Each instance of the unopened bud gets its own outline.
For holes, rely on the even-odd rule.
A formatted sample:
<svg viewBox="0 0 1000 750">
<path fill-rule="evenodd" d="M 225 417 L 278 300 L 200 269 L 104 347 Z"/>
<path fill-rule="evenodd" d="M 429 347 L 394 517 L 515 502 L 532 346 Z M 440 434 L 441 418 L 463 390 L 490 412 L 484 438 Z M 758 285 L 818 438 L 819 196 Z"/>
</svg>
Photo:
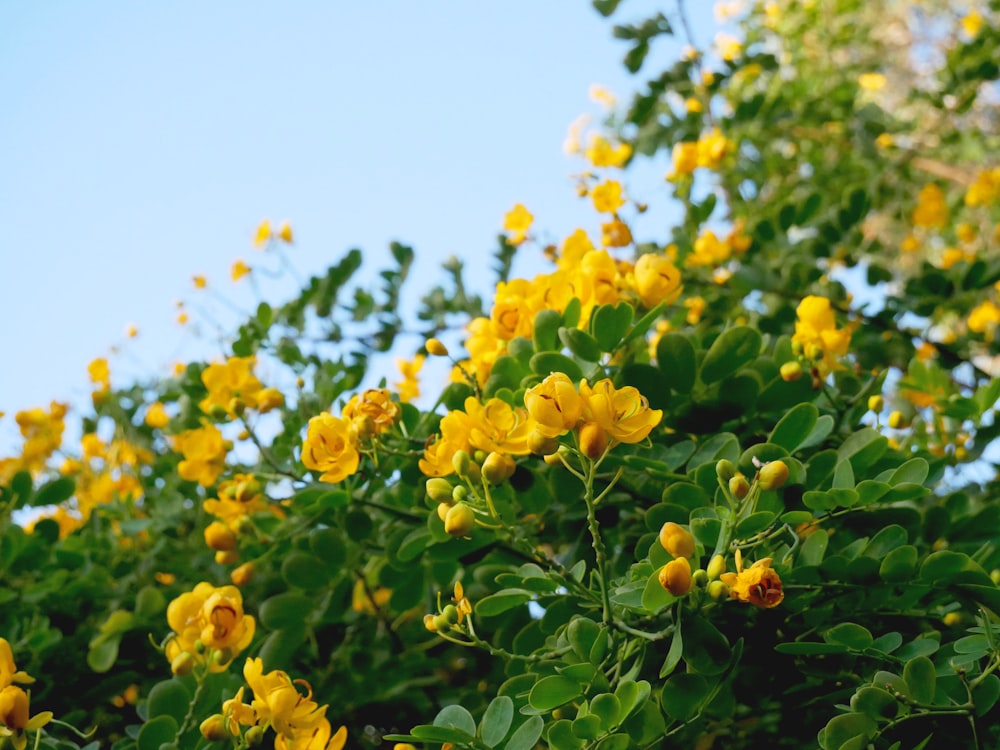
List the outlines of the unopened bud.
<svg viewBox="0 0 1000 750">
<path fill-rule="evenodd" d="M 247 562 L 234 569 L 230 575 L 232 583 L 237 586 L 245 585 L 251 581 L 255 573 L 255 566 L 253 562 Z"/>
<path fill-rule="evenodd" d="M 441 613 L 450 624 L 456 624 L 459 620 L 459 614 L 455 604 L 448 604 L 443 609 Z"/>
<path fill-rule="evenodd" d="M 587 422 L 579 429 L 578 436 L 580 449 L 583 454 L 589 458 L 595 460 L 600 458 L 606 450 L 608 445 L 608 436 L 604 429 L 594 422 Z"/>
<path fill-rule="evenodd" d="M 726 565 L 725 558 L 720 554 L 716 554 L 711 559 L 707 568 L 707 572 L 708 576 L 711 581 L 717 580 L 726 569 Z"/>
<path fill-rule="evenodd" d="M 456 502 L 462 502 L 466 501 L 469 495 L 469 488 L 463 485 L 458 485 L 453 488 L 450 498 L 452 504 Z"/>
<path fill-rule="evenodd" d="M 443 614 L 439 614 L 434 617 L 435 632 L 444 632 L 451 628 L 451 624 Z"/>
<path fill-rule="evenodd" d="M 209 415 L 216 420 L 223 420 L 228 417 L 228 413 L 225 407 L 219 404 L 213 404 L 209 410 Z"/>
<path fill-rule="evenodd" d="M 209 717 L 202 722 L 200 726 L 200 733 L 207 739 L 212 742 L 219 742 L 224 741 L 230 738 L 226 725 L 225 717 L 221 714 L 216 713 Z"/>
<path fill-rule="evenodd" d="M 887 422 L 888 426 L 893 429 L 902 429 L 908 426 L 908 422 L 904 416 L 900 411 L 897 410 L 890 413 Z"/>
<path fill-rule="evenodd" d="M 436 616 L 431 614 L 424 615 L 423 621 L 424 627 L 430 632 L 437 632 L 436 620 Z"/>
<path fill-rule="evenodd" d="M 535 455 L 548 456 L 556 452 L 559 447 L 559 442 L 557 438 L 545 436 L 537 431 L 533 431 L 529 436 L 527 441 L 529 450 Z"/>
<path fill-rule="evenodd" d="M 720 480 L 727 483 L 736 473 L 736 467 L 732 462 L 726 459 L 723 459 L 717 462 L 716 469 L 717 475 Z"/>
<path fill-rule="evenodd" d="M 214 521 L 207 526 L 204 532 L 204 539 L 209 548 L 218 551 L 229 551 L 235 549 L 237 545 L 237 538 L 235 533 L 225 524 L 218 521 Z"/>
<path fill-rule="evenodd" d="M 458 476 L 464 478 L 468 476 L 471 459 L 468 453 L 464 450 L 460 450 L 455 453 L 452 459 L 452 464 L 454 469 Z"/>
<path fill-rule="evenodd" d="M 789 475 L 789 467 L 782 461 L 779 460 L 766 463 L 758 472 L 758 481 L 762 489 L 767 490 L 775 490 L 781 488 L 787 480 Z"/>
<path fill-rule="evenodd" d="M 703 569 L 698 569 L 692 573 L 692 585 L 698 587 L 702 587 L 706 586 L 709 580 L 707 572 Z"/>
<path fill-rule="evenodd" d="M 189 651 L 184 651 L 174 657 L 171 663 L 171 671 L 174 675 L 181 676 L 189 674 L 193 669 L 196 663 L 193 655 Z"/>
<path fill-rule="evenodd" d="M 869 398 L 867 404 L 869 410 L 877 414 L 882 412 L 884 408 L 884 399 L 882 395 L 874 395 Z"/>
<path fill-rule="evenodd" d="M 516 469 L 516 464 L 512 458 L 508 455 L 496 452 L 491 452 L 483 462 L 481 470 L 483 478 L 492 485 L 499 485 L 511 477 Z"/>
<path fill-rule="evenodd" d="M 452 497 L 453 487 L 449 481 L 440 477 L 435 477 L 427 480 L 425 487 L 429 497 L 436 502 L 450 502 Z"/>
<path fill-rule="evenodd" d="M 255 747 L 259 745 L 263 742 L 265 730 L 259 725 L 254 725 L 249 728 L 244 735 L 244 738 L 248 747 Z"/>
<path fill-rule="evenodd" d="M 475 517 L 473 509 L 464 503 L 456 505 L 449 509 L 444 519 L 445 531 L 449 534 L 456 537 L 463 537 L 469 534 L 474 526 Z"/>
<path fill-rule="evenodd" d="M 803 376 L 804 371 L 800 363 L 796 361 L 792 361 L 782 364 L 779 371 L 781 379 L 786 382 L 794 382 L 799 380 Z"/>
<path fill-rule="evenodd" d="M 447 514 L 451 509 L 452 505 L 447 503 L 439 503 L 434 511 L 442 522 L 444 522 L 447 516 Z"/>
<path fill-rule="evenodd" d="M 707 591 L 711 598 L 716 601 L 721 601 L 729 596 L 729 590 L 727 585 L 720 580 L 714 580 L 709 583 Z"/>
<path fill-rule="evenodd" d="M 806 348 L 805 354 L 808 359 L 814 362 L 816 362 L 823 359 L 824 355 L 824 351 L 822 347 L 816 344 L 809 344 Z"/>
<path fill-rule="evenodd" d="M 745 476 L 741 473 L 737 473 L 729 480 L 728 484 L 730 492 L 736 499 L 741 500 L 746 497 L 747 493 L 749 492 L 750 486 Z"/>
<path fill-rule="evenodd" d="M 695 553 L 695 539 L 688 530 L 674 522 L 668 522 L 663 524 L 659 533 L 659 541 L 666 551 L 676 558 L 689 558 Z"/>
<path fill-rule="evenodd" d="M 449 354 L 447 347 L 442 342 L 436 338 L 431 338 L 426 341 L 425 347 L 428 353 L 433 356 L 447 357 Z"/>
<path fill-rule="evenodd" d="M 692 580 L 690 564 L 686 558 L 678 558 L 667 563 L 660 571 L 658 578 L 662 587 L 675 596 L 683 596 L 690 591 Z"/>
<path fill-rule="evenodd" d="M 239 559 L 239 554 L 238 550 L 227 550 L 225 551 L 217 551 L 215 554 L 215 560 L 217 564 L 224 565 L 230 565 L 236 563 Z"/>
</svg>

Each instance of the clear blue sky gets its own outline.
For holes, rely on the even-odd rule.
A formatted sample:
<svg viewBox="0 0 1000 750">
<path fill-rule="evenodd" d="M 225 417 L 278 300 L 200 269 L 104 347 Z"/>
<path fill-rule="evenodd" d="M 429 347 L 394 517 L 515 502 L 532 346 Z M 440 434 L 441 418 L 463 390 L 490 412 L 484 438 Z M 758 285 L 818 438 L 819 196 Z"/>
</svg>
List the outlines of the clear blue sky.
<svg viewBox="0 0 1000 750">
<path fill-rule="evenodd" d="M 591 83 L 604 84 L 623 98 L 643 80 L 629 76 L 620 63 L 626 48 L 587 1 L 439 4 L 384 0 L 376 2 L 201 2 L 141 3 L 52 0 L 0 5 L 0 91 L 5 92 L 0 127 L 0 313 L 0 412 L 0 455 L 15 443 L 14 411 L 58 399 L 85 404 L 89 391 L 85 365 L 118 344 L 122 351 L 111 358 L 113 380 L 165 372 L 176 358 L 212 357 L 219 347 L 197 341 L 175 323 L 175 300 L 195 300 L 190 279 L 197 272 L 246 307 L 253 300 L 248 285 L 233 287 L 227 272 L 234 259 L 262 262 L 250 242 L 260 219 L 290 219 L 296 233 L 295 264 L 304 275 L 320 271 L 351 247 L 363 248 L 369 271 L 379 270 L 391 239 L 413 244 L 427 280 L 439 279 L 438 264 L 451 253 L 469 261 L 491 252 L 504 213 L 517 201 L 533 210 L 538 228 L 558 239 L 579 225 L 594 226 L 593 212 L 574 195 L 570 174 L 582 166 L 560 149 L 570 122 L 583 112 L 601 112 L 586 96 Z M 689 2 L 700 45 L 714 34 L 710 3 Z M 674 4 L 625 0 L 615 21 L 642 18 Z M 654 59 L 675 58 L 681 41 L 659 43 Z M 127 323 L 138 325 L 139 338 L 125 341 Z M 666 202 L 666 190 L 657 186 L 649 202 Z"/>
</svg>

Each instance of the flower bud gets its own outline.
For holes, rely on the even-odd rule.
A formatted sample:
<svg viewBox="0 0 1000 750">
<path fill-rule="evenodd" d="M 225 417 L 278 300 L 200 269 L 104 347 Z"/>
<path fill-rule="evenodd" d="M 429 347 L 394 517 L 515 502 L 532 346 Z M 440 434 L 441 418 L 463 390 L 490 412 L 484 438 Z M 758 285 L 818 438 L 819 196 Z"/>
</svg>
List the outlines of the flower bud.
<svg viewBox="0 0 1000 750">
<path fill-rule="evenodd" d="M 692 579 L 690 564 L 686 558 L 681 557 L 669 562 L 661 569 L 658 577 L 660 583 L 667 591 L 676 596 L 683 596 L 690 591 Z"/>
<path fill-rule="evenodd" d="M 659 540 L 664 549 L 675 558 L 690 558 L 695 552 L 695 540 L 689 531 L 683 527 L 673 522 L 668 522 L 663 524 L 659 533 Z"/>
<path fill-rule="evenodd" d="M 557 438 L 553 437 L 548 437 L 535 430 L 528 438 L 527 444 L 530 451 L 535 455 L 548 456 L 553 454 L 559 449 L 559 442 Z"/>
<path fill-rule="evenodd" d="M 877 414 L 882 412 L 884 408 L 884 398 L 881 394 L 869 397 L 867 404 L 869 410 Z"/>
<path fill-rule="evenodd" d="M 578 436 L 580 448 L 581 452 L 589 458 L 595 460 L 600 458 L 604 453 L 608 445 L 608 436 L 602 427 L 593 422 L 587 422 L 579 429 Z"/>
<path fill-rule="evenodd" d="M 908 422 L 904 416 L 900 411 L 897 410 L 890 413 L 887 422 L 889 427 L 893 429 L 902 429 L 908 426 Z"/>
<path fill-rule="evenodd" d="M 716 468 L 717 475 L 720 480 L 727 483 L 736 473 L 736 467 L 732 462 L 726 459 L 722 459 L 717 463 Z"/>
<path fill-rule="evenodd" d="M 777 460 L 765 464 L 758 472 L 758 481 L 762 490 L 775 490 L 781 488 L 787 480 L 789 475 L 789 470 L 787 465 L 783 461 Z"/>
<path fill-rule="evenodd" d="M 215 563 L 222 565 L 230 565 L 236 563 L 239 559 L 239 552 L 236 550 L 228 550 L 224 551 L 217 551 L 215 554 Z"/>
<path fill-rule="evenodd" d="M 800 363 L 796 361 L 790 361 L 781 365 L 779 372 L 783 381 L 788 382 L 794 382 L 799 380 L 803 376 L 804 372 Z"/>
<path fill-rule="evenodd" d="M 228 413 L 225 407 L 220 404 L 213 404 L 209 410 L 209 415 L 216 420 L 223 420 L 228 417 Z"/>
<path fill-rule="evenodd" d="M 491 452 L 483 462 L 481 471 L 484 479 L 492 485 L 498 485 L 502 483 L 512 476 L 516 468 L 516 464 L 512 458 L 505 454 L 495 452 Z"/>
<path fill-rule="evenodd" d="M 266 413 L 276 408 L 284 406 L 285 400 L 283 393 L 275 387 L 268 387 L 262 389 L 257 395 L 257 410 L 262 413 Z"/>
<path fill-rule="evenodd" d="M 729 490 L 736 499 L 741 500 L 747 496 L 750 486 L 745 476 L 741 473 L 737 473 L 728 481 Z"/>
<path fill-rule="evenodd" d="M 466 501 L 469 495 L 469 488 L 463 485 L 458 485 L 453 488 L 450 499 L 451 500 L 450 504 L 457 502 L 462 502 Z"/>
<path fill-rule="evenodd" d="M 221 714 L 216 713 L 209 717 L 202 722 L 200 726 L 200 731 L 203 736 L 210 741 L 215 742 L 219 742 L 227 740 L 230 736 L 226 726 L 225 717 Z"/>
<path fill-rule="evenodd" d="M 443 632 L 449 630 L 451 626 L 451 624 L 443 614 L 434 615 L 434 622 L 435 632 Z"/>
<path fill-rule="evenodd" d="M 234 657 L 232 650 L 228 648 L 224 648 L 215 651 L 212 655 L 212 660 L 216 665 L 223 666 L 231 662 Z"/>
<path fill-rule="evenodd" d="M 456 624 L 459 620 L 459 614 L 455 604 L 448 604 L 443 609 L 441 613 L 450 624 Z"/>
<path fill-rule="evenodd" d="M 439 340 L 435 338 L 431 338 L 426 341 L 425 347 L 428 353 L 433 356 L 447 357 L 449 354 L 447 347 Z"/>
<path fill-rule="evenodd" d="M 259 745 L 263 742 L 265 730 L 259 725 L 254 725 L 249 728 L 244 735 L 244 738 L 248 747 L 255 747 Z"/>
<path fill-rule="evenodd" d="M 707 573 L 710 581 L 716 580 L 725 572 L 726 566 L 725 558 L 720 554 L 716 554 L 711 559 L 707 568 Z"/>
<path fill-rule="evenodd" d="M 806 348 L 805 354 L 808 359 L 814 362 L 818 362 L 824 358 L 824 351 L 822 347 L 817 344 L 809 344 Z"/>
<path fill-rule="evenodd" d="M 456 505 L 449 509 L 444 519 L 445 531 L 449 534 L 456 537 L 463 537 L 468 535 L 474 526 L 475 517 L 472 508 L 463 503 Z"/>
<path fill-rule="evenodd" d="M 209 548 L 218 551 L 227 551 L 235 549 L 237 545 L 237 538 L 234 532 L 225 524 L 218 521 L 214 521 L 207 526 L 204 532 L 205 541 Z"/>
<path fill-rule="evenodd" d="M 709 583 L 707 591 L 709 595 L 713 600 L 718 601 L 728 598 L 729 594 L 728 586 L 720 580 L 714 580 Z"/>
<path fill-rule="evenodd" d="M 232 583 L 237 586 L 241 586 L 245 585 L 251 581 L 255 573 L 255 566 L 253 562 L 247 562 L 234 569 L 230 575 Z"/>
<path fill-rule="evenodd" d="M 426 486 L 426 490 L 429 497 L 436 502 L 451 502 L 453 489 L 451 483 L 446 479 L 439 477 L 427 479 Z"/>
<path fill-rule="evenodd" d="M 192 671 L 195 665 L 195 658 L 190 652 L 184 651 L 175 656 L 171 663 L 171 670 L 174 675 L 181 676 L 188 674 Z"/>
<path fill-rule="evenodd" d="M 460 450 L 455 453 L 452 460 L 452 464 L 455 471 L 458 476 L 464 478 L 468 476 L 471 459 L 468 453 L 464 450 Z"/>
<path fill-rule="evenodd" d="M 692 585 L 699 587 L 705 587 L 709 581 L 707 572 L 703 569 L 698 569 L 692 573 Z"/>
<path fill-rule="evenodd" d="M 453 505 L 446 503 L 439 503 L 436 508 L 436 512 L 441 521 L 444 522 L 447 516 L 447 514 L 451 509 Z"/>
<path fill-rule="evenodd" d="M 436 620 L 436 616 L 431 614 L 424 615 L 423 622 L 424 626 L 428 631 L 433 633 L 437 631 Z"/>
</svg>

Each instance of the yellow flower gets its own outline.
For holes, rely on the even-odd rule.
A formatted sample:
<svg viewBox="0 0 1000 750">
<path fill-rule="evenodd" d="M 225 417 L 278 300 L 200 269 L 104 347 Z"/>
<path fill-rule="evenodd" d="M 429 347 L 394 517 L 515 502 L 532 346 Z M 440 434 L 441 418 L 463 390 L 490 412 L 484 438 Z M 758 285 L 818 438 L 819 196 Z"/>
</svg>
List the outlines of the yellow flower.
<svg viewBox="0 0 1000 750">
<path fill-rule="evenodd" d="M 259 249 L 267 245 L 273 235 L 272 227 L 269 220 L 264 220 L 257 228 L 253 244 L 258 249 Z"/>
<path fill-rule="evenodd" d="M 8 738 L 16 750 L 23 750 L 27 745 L 26 732 L 39 730 L 52 719 L 52 712 L 43 712 L 30 717 L 29 696 L 20 687 L 9 685 L 0 690 L 0 737 Z"/>
<path fill-rule="evenodd" d="M 237 546 L 238 541 L 234 532 L 225 524 L 218 521 L 214 521 L 205 528 L 204 535 L 205 541 L 208 547 L 216 551 L 229 551 L 234 550 Z"/>
<path fill-rule="evenodd" d="M 990 300 L 986 300 L 971 311 L 968 317 L 967 323 L 970 330 L 976 333 L 984 334 L 988 340 L 992 340 L 995 332 L 1000 322 L 1000 307 Z"/>
<path fill-rule="evenodd" d="M 262 384 L 254 375 L 255 357 L 231 357 L 224 363 L 214 363 L 205 368 L 201 376 L 202 381 L 208 391 L 208 395 L 198 405 L 204 413 L 215 416 L 226 415 L 232 419 L 245 408 L 256 408 L 257 398 L 262 388 Z"/>
<path fill-rule="evenodd" d="M 918 203 L 912 215 L 912 221 L 915 226 L 927 228 L 943 228 L 948 221 L 948 209 L 942 189 L 934 183 L 928 183 L 918 192 Z"/>
<path fill-rule="evenodd" d="M 698 98 L 692 97 L 688 97 L 685 101 L 685 108 L 688 113 L 699 113 L 703 111 L 703 104 Z"/>
<path fill-rule="evenodd" d="M 290 223 L 286 220 L 281 223 L 277 235 L 278 238 L 287 244 L 293 244 L 293 232 Z"/>
<path fill-rule="evenodd" d="M 983 24 L 983 17 L 977 10 L 973 9 L 961 19 L 961 24 L 964 31 L 968 37 L 973 38 L 979 34 Z"/>
<path fill-rule="evenodd" d="M 178 464 L 178 472 L 183 479 L 197 482 L 203 486 L 210 486 L 223 471 L 228 448 L 220 431 L 210 424 L 200 428 L 186 431 L 174 437 L 174 449 L 183 454 L 184 458 Z"/>
<path fill-rule="evenodd" d="M 889 133 L 883 132 L 876 137 L 875 142 L 878 147 L 884 149 L 893 146 L 895 142 L 893 136 Z"/>
<path fill-rule="evenodd" d="M 689 175 L 693 173 L 698 166 L 698 143 L 685 141 L 674 144 L 672 152 L 672 158 L 673 170 L 671 175 L 667 178 L 672 180 L 681 175 Z"/>
<path fill-rule="evenodd" d="M 396 364 L 404 379 L 394 384 L 399 393 L 399 398 L 402 403 L 408 403 L 419 397 L 419 380 L 418 375 L 422 367 L 425 360 L 425 355 L 416 354 L 410 362 L 397 357 Z"/>
<path fill-rule="evenodd" d="M 974 258 L 974 253 L 968 253 L 959 248 L 953 247 L 944 248 L 940 261 L 940 266 L 942 270 L 948 270 L 958 263 L 966 260 L 970 260 Z"/>
<path fill-rule="evenodd" d="M 602 224 L 602 244 L 606 247 L 625 247 L 632 243 L 632 236 L 629 227 L 622 221 L 616 219 L 611 222 Z"/>
<path fill-rule="evenodd" d="M 126 327 L 126 334 L 128 338 L 136 338 L 139 332 L 138 327 L 134 324 L 128 324 Z"/>
<path fill-rule="evenodd" d="M 956 235 L 961 242 L 968 244 L 973 242 L 976 237 L 976 230 L 971 224 L 965 223 L 960 223 L 955 227 Z"/>
<path fill-rule="evenodd" d="M 176 320 L 179 325 L 186 325 L 189 321 L 189 317 L 187 313 L 182 310 L 177 316 Z"/>
<path fill-rule="evenodd" d="M 689 531 L 675 522 L 665 522 L 658 535 L 661 546 L 675 558 L 688 558 L 693 556 L 695 551 L 695 539 Z"/>
<path fill-rule="evenodd" d="M 597 424 L 614 440 L 624 443 L 637 443 L 645 439 L 662 418 L 662 411 L 650 409 L 647 401 L 636 388 L 629 386 L 619 389 L 615 387 L 610 379 L 604 379 L 591 386 L 585 381 L 580 382 L 580 392 L 585 404 L 585 419 Z"/>
<path fill-rule="evenodd" d="M 700 320 L 703 312 L 706 306 L 706 301 L 701 296 L 696 296 L 684 300 L 684 305 L 688 311 L 686 315 L 686 322 L 690 325 L 696 325 Z"/>
<path fill-rule="evenodd" d="M 7 687 L 13 683 L 26 684 L 32 684 L 35 680 L 23 670 L 17 670 L 10 644 L 5 638 L 0 637 L 0 688 Z"/>
<path fill-rule="evenodd" d="M 320 481 L 336 483 L 355 473 L 359 465 L 360 457 L 355 445 L 355 438 L 349 421 L 324 413 L 310 419 L 308 426 L 307 435 L 302 447 L 302 462 L 308 469 L 321 472 Z"/>
<path fill-rule="evenodd" d="M 171 664 L 186 658 L 189 662 L 208 663 L 211 672 L 224 671 L 233 658 L 248 646 L 253 638 L 256 623 L 252 616 L 244 614 L 241 592 L 234 585 L 217 588 L 206 582 L 201 582 L 191 591 L 182 594 L 168 604 L 166 620 L 174 633 L 166 645 L 165 656 Z M 205 648 L 223 651 L 226 658 L 218 659 L 206 652 Z"/>
<path fill-rule="evenodd" d="M 718 33 L 715 38 L 715 42 L 720 56 L 724 61 L 733 62 L 739 55 L 742 50 L 742 43 L 736 38 L 731 35 L 724 33 Z"/>
<path fill-rule="evenodd" d="M 458 451 L 468 451 L 471 447 L 469 440 L 472 424 L 467 414 L 459 410 L 454 410 L 445 415 L 439 426 L 440 435 L 429 441 L 425 446 L 424 455 L 419 461 L 419 468 L 426 477 L 443 477 L 454 473 L 453 458 Z"/>
<path fill-rule="evenodd" d="M 388 603 L 392 594 L 392 590 L 382 587 L 378 587 L 371 591 L 363 578 L 357 578 L 352 594 L 352 610 L 361 614 L 376 615 L 379 609 Z"/>
<path fill-rule="evenodd" d="M 591 195 L 595 209 L 599 212 L 615 214 L 624 203 L 622 196 L 622 186 L 617 180 L 608 180 L 592 188 Z"/>
<path fill-rule="evenodd" d="M 483 405 L 475 397 L 468 397 L 465 402 L 465 412 L 468 418 L 469 433 L 469 444 L 474 449 L 511 455 L 526 455 L 531 452 L 528 446 L 528 438 L 537 426 L 525 409 L 513 407 L 501 399 L 492 397 Z"/>
<path fill-rule="evenodd" d="M 88 368 L 88 374 L 91 381 L 97 388 L 98 391 L 106 391 L 110 390 L 110 378 L 108 362 L 106 358 L 96 358 L 89 363 Z"/>
<path fill-rule="evenodd" d="M 398 404 L 392 400 L 390 392 L 385 389 L 368 389 L 359 395 L 355 394 L 343 408 L 342 417 L 350 422 L 357 433 L 362 437 L 368 437 L 382 434 L 392 428 L 398 421 L 401 413 Z"/>
<path fill-rule="evenodd" d="M 193 286 L 197 289 L 203 289 L 207 287 L 207 278 L 203 275 L 193 275 L 192 280 Z"/>
<path fill-rule="evenodd" d="M 713 128 L 710 132 L 700 137 L 696 145 L 697 166 L 713 169 L 717 168 L 722 160 L 733 147 L 732 142 L 724 136 L 718 128 Z"/>
<path fill-rule="evenodd" d="M 249 274 L 251 271 L 250 267 L 242 260 L 238 259 L 233 264 L 231 268 L 231 278 L 233 282 L 237 282 L 245 276 Z"/>
<path fill-rule="evenodd" d="M 884 75 L 874 72 L 868 72 L 860 75 L 858 79 L 859 86 L 864 90 L 873 92 L 878 91 L 885 87 L 886 83 L 886 79 Z"/>
<path fill-rule="evenodd" d="M 973 183 L 968 189 L 964 197 L 965 204 L 971 207 L 988 205 L 1000 198 L 1000 166 L 978 172 Z"/>
<path fill-rule="evenodd" d="M 505 215 L 503 226 L 506 231 L 510 232 L 509 243 L 516 245 L 522 243 L 526 238 L 532 224 L 534 217 L 523 204 L 518 203 Z"/>
<path fill-rule="evenodd" d="M 347 735 L 346 726 L 341 726 L 335 734 L 331 737 L 332 728 L 328 720 L 324 717 L 316 726 L 304 732 L 299 732 L 294 739 L 288 738 L 280 733 L 275 740 L 275 750 L 342 750 L 346 743 Z"/>
<path fill-rule="evenodd" d="M 590 138 L 590 143 L 584 154 L 594 167 L 603 167 L 620 168 L 626 163 L 632 154 L 632 148 L 629 144 L 623 143 L 613 145 L 605 138 L 594 133 Z"/>
<path fill-rule="evenodd" d="M 285 672 L 277 670 L 264 674 L 262 659 L 247 659 L 243 672 L 245 680 L 254 692 L 252 706 L 260 723 L 270 723 L 282 738 L 294 740 L 300 736 L 312 739 L 314 730 L 324 721 L 326 706 L 318 706 L 311 698 L 311 689 L 306 695 L 302 695 Z M 294 744 L 288 747 L 296 748 L 301 746 Z"/>
<path fill-rule="evenodd" d="M 824 374 L 841 367 L 836 358 L 847 354 L 852 331 L 845 329 L 837 329 L 832 307 L 828 299 L 816 296 L 806 296 L 796 310 L 797 317 L 793 341 L 801 345 L 808 355 L 811 348 L 819 353 L 818 369 Z"/>
<path fill-rule="evenodd" d="M 591 100 L 595 102 L 603 105 L 609 109 L 614 108 L 616 104 L 616 98 L 607 88 L 598 84 L 592 84 L 589 89 L 589 95 Z"/>
<path fill-rule="evenodd" d="M 524 403 L 528 413 L 536 423 L 535 431 L 546 437 L 558 437 L 575 428 L 583 413 L 583 402 L 578 391 L 568 376 L 560 371 L 549 375 L 540 383 L 525 392 Z"/>
<path fill-rule="evenodd" d="M 662 302 L 669 304 L 677 300 L 682 290 L 680 272 L 676 267 L 666 256 L 653 253 L 647 253 L 640 256 L 633 269 L 634 289 L 644 307 L 651 308 Z"/>
<path fill-rule="evenodd" d="M 756 561 L 746 571 L 742 567 L 742 556 L 738 549 L 735 554 L 737 573 L 724 573 L 719 577 L 729 588 L 731 598 L 752 604 L 760 608 L 773 608 L 782 603 L 784 597 L 782 583 L 777 573 L 770 568 L 772 558 L 764 558 Z"/>
<path fill-rule="evenodd" d="M 900 248 L 903 252 L 910 253 L 916 252 L 920 246 L 919 240 L 913 235 L 909 235 L 903 239 L 900 245 Z"/>
</svg>

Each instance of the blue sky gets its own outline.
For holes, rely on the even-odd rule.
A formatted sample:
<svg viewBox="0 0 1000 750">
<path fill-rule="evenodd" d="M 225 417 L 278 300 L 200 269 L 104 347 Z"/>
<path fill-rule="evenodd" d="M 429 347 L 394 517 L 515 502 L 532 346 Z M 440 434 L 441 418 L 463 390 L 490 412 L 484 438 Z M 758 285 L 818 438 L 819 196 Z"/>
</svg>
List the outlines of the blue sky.
<svg viewBox="0 0 1000 750">
<path fill-rule="evenodd" d="M 320 271 L 352 247 L 363 248 L 369 273 L 380 269 L 392 239 L 414 245 L 419 262 L 414 288 L 442 278 L 437 266 L 451 254 L 473 261 L 493 251 L 504 213 L 517 201 L 530 207 L 542 232 L 557 240 L 579 225 L 595 227 L 593 211 L 575 196 L 570 175 L 582 167 L 561 149 L 570 122 L 583 112 L 602 112 L 587 96 L 591 83 L 603 84 L 623 98 L 643 81 L 628 75 L 620 61 L 626 49 L 589 3 L 577 1 L 435 4 L 387 0 L 365 3 L 168 2 L 149 3 L 51 1 L 0 5 L 0 86 L 5 98 L 0 127 L 0 221 L 5 242 L 0 252 L 0 411 L 0 455 L 16 441 L 12 412 L 58 399 L 85 404 L 89 391 L 85 365 L 94 357 L 110 355 L 113 381 L 167 372 L 173 361 L 221 354 L 210 324 L 200 341 L 175 323 L 177 299 L 196 300 L 190 276 L 205 273 L 211 286 L 248 310 L 255 298 L 248 284 L 232 285 L 227 270 L 237 257 L 253 265 L 264 261 L 250 241 L 261 219 L 290 220 L 296 232 L 295 265 L 303 275 Z M 666 204 L 661 165 L 652 165 L 629 180 L 646 180 L 641 198 Z M 709 3 L 695 2 L 690 12 L 701 45 L 715 33 Z M 642 19 L 657 10 L 657 2 L 625 0 L 615 21 Z M 656 46 L 653 64 L 677 56 L 679 38 Z M 293 288 L 263 284 L 260 292 L 277 303 Z M 488 276 L 472 274 L 476 290 L 486 294 Z M 129 322 L 140 329 L 136 340 L 124 337 Z"/>
</svg>

